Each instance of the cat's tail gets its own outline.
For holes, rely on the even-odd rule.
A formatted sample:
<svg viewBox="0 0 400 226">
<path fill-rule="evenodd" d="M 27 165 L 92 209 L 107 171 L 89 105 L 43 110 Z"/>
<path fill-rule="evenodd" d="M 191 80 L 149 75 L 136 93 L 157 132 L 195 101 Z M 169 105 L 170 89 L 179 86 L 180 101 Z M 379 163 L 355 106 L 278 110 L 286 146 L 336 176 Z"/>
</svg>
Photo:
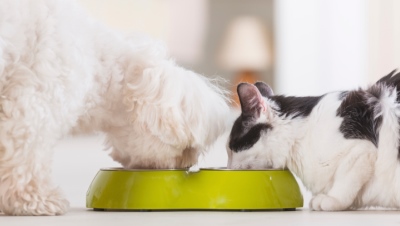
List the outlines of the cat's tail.
<svg viewBox="0 0 400 226">
<path fill-rule="evenodd" d="M 381 91 L 374 94 L 379 94 L 377 108 L 375 114 L 376 118 L 381 117 L 381 126 L 380 124 L 377 157 L 376 170 L 379 172 L 383 173 L 392 167 L 396 168 L 398 161 L 400 158 L 400 124 L 400 110 L 398 100 L 398 91 L 400 87 L 400 73 L 395 74 L 395 70 L 388 75 L 384 77 L 369 89 L 371 90 L 379 90 Z"/>
<path fill-rule="evenodd" d="M 397 92 L 397 102 L 400 98 L 399 92 L 400 90 L 400 72 L 397 71 L 397 69 L 395 69 L 387 75 L 383 77 L 375 83 L 377 84 L 375 85 L 379 85 L 379 84 L 383 85 L 387 87 L 391 87 L 396 88 Z"/>
</svg>

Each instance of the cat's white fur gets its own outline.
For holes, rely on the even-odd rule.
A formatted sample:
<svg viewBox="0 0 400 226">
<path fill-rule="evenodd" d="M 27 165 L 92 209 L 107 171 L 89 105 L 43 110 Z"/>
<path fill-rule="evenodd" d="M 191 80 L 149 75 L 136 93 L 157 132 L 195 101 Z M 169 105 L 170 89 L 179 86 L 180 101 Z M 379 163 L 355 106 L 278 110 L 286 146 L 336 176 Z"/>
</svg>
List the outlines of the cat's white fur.
<svg viewBox="0 0 400 226">
<path fill-rule="evenodd" d="M 106 133 L 107 143 L 112 150 L 111 157 L 127 168 L 178 168 L 190 166 L 197 162 L 197 158 L 218 136 L 225 128 L 225 116 L 228 112 L 224 91 L 203 76 L 177 66 L 167 55 L 163 47 L 150 39 L 136 35 L 128 37 L 111 30 L 88 18 L 78 6 L 70 1 L 54 0 L 0 0 L 0 211 L 12 215 L 56 215 L 65 213 L 68 207 L 68 203 L 58 189 L 50 181 L 52 150 L 57 140 L 72 131 L 100 131 Z"/>
<path fill-rule="evenodd" d="M 242 168 L 263 169 L 267 168 L 282 169 L 287 168 L 300 178 L 306 187 L 312 192 L 313 196 L 310 202 L 310 209 L 317 210 L 333 211 L 371 207 L 400 208 L 400 165 L 398 157 L 399 134 L 400 130 L 398 120 L 400 107 L 396 101 L 396 88 L 384 88 L 383 96 L 379 99 L 383 119 L 379 135 L 378 149 L 371 141 L 356 139 L 345 139 L 339 128 L 343 118 L 335 116 L 340 103 L 339 92 L 330 93 L 324 96 L 314 108 L 309 116 L 304 118 L 300 117 L 292 120 L 284 119 L 274 113 L 272 102 L 267 98 L 261 97 L 266 106 L 257 122 L 268 123 L 272 125 L 273 129 L 269 129 L 266 136 L 261 136 L 258 142 L 249 149 L 234 153 L 227 144 L 228 158 L 228 168 Z"/>
</svg>

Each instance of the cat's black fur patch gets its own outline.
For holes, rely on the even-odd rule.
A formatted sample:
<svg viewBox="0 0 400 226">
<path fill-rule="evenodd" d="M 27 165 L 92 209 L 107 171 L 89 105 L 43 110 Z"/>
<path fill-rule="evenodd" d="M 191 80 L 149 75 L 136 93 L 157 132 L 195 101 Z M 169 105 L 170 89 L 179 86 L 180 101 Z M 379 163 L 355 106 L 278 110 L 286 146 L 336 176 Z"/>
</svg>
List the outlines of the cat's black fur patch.
<svg viewBox="0 0 400 226">
<path fill-rule="evenodd" d="M 381 125 L 382 121 L 382 116 L 375 117 L 375 113 L 380 110 L 379 103 L 379 99 L 382 91 L 380 86 L 374 86 L 366 90 L 359 90 L 348 92 L 343 99 L 341 104 L 337 110 L 337 116 L 342 117 L 343 121 L 340 126 L 340 130 L 343 134 L 346 139 L 365 139 L 370 141 L 376 146 L 378 146 L 379 134 L 379 129 Z"/>
<path fill-rule="evenodd" d="M 349 92 L 350 91 L 342 91 L 339 95 L 339 100 L 343 100 L 347 95 Z"/>
<path fill-rule="evenodd" d="M 381 86 L 374 85 L 372 86 L 371 87 L 367 89 L 367 94 L 372 96 L 375 98 L 373 99 L 377 101 L 381 98 L 383 90 L 382 91 L 383 87 Z M 377 104 L 376 102 L 375 104 Z"/>
<path fill-rule="evenodd" d="M 319 102 L 323 96 L 310 96 L 304 97 L 282 96 L 271 96 L 273 97 L 268 97 L 272 100 L 278 105 L 280 109 L 279 112 L 279 116 L 283 116 L 286 117 L 290 116 L 293 118 L 301 117 L 305 117 L 309 116 L 309 115 L 313 109 Z"/>
<path fill-rule="evenodd" d="M 255 118 L 245 116 L 241 115 L 235 122 L 232 128 L 230 136 L 229 147 L 232 151 L 237 152 L 243 151 L 248 149 L 252 147 L 260 138 L 262 132 L 266 132 L 272 128 L 268 123 L 262 123 L 254 124 Z"/>
<path fill-rule="evenodd" d="M 269 124 L 265 123 L 254 124 L 255 118 L 242 114 L 235 122 L 232 128 L 230 136 L 229 147 L 231 150 L 237 152 L 249 149 L 260 139 L 262 132 L 266 132 L 273 127 Z M 310 114 L 312 110 L 318 103 L 323 96 L 309 97 L 275 96 L 271 96 L 267 98 L 269 98 L 275 102 L 280 108 L 278 112 L 280 116 L 296 118 L 299 117 L 306 117 Z"/>
</svg>

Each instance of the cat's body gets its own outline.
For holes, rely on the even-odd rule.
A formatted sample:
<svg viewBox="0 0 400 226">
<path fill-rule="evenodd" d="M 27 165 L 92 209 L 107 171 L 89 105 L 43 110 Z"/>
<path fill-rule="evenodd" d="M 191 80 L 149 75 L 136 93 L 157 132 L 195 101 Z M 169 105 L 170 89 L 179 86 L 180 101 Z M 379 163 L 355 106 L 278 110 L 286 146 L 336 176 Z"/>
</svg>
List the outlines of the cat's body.
<svg viewBox="0 0 400 226">
<path fill-rule="evenodd" d="M 235 123 L 231 133 L 228 145 L 229 168 L 287 168 L 299 177 L 307 188 L 313 193 L 313 198 L 310 203 L 310 207 L 315 210 L 342 210 L 372 206 L 378 206 L 392 208 L 400 208 L 400 177 L 399 144 L 400 133 L 399 120 L 399 108 L 397 92 L 400 82 L 400 75 L 393 72 L 368 88 L 345 92 L 335 92 L 316 97 L 296 97 L 274 96 L 271 89 L 263 83 L 249 84 L 242 84 L 238 86 L 238 92 L 241 100 L 242 114 Z"/>
</svg>

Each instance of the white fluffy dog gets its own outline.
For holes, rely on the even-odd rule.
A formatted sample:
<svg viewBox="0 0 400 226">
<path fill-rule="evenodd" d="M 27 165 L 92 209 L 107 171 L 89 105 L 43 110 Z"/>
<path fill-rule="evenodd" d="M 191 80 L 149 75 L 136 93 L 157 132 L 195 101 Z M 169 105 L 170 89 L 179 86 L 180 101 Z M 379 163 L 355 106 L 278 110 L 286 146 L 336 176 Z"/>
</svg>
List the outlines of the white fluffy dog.
<svg viewBox="0 0 400 226">
<path fill-rule="evenodd" d="M 135 37 L 125 37 L 106 28 L 86 17 L 79 7 L 69 1 L 49 0 L 0 0 L 0 211 L 10 215 L 57 215 L 65 213 L 69 204 L 52 184 L 50 178 L 53 147 L 57 140 L 72 131 L 101 131 L 106 134 L 107 142 L 112 149 L 111 157 L 127 168 L 178 168 L 191 166 L 196 163 L 199 154 L 209 146 L 225 128 L 225 116 L 229 112 L 224 92 L 205 78 L 178 66 L 166 56 L 164 49 L 146 39 Z"/>
</svg>

